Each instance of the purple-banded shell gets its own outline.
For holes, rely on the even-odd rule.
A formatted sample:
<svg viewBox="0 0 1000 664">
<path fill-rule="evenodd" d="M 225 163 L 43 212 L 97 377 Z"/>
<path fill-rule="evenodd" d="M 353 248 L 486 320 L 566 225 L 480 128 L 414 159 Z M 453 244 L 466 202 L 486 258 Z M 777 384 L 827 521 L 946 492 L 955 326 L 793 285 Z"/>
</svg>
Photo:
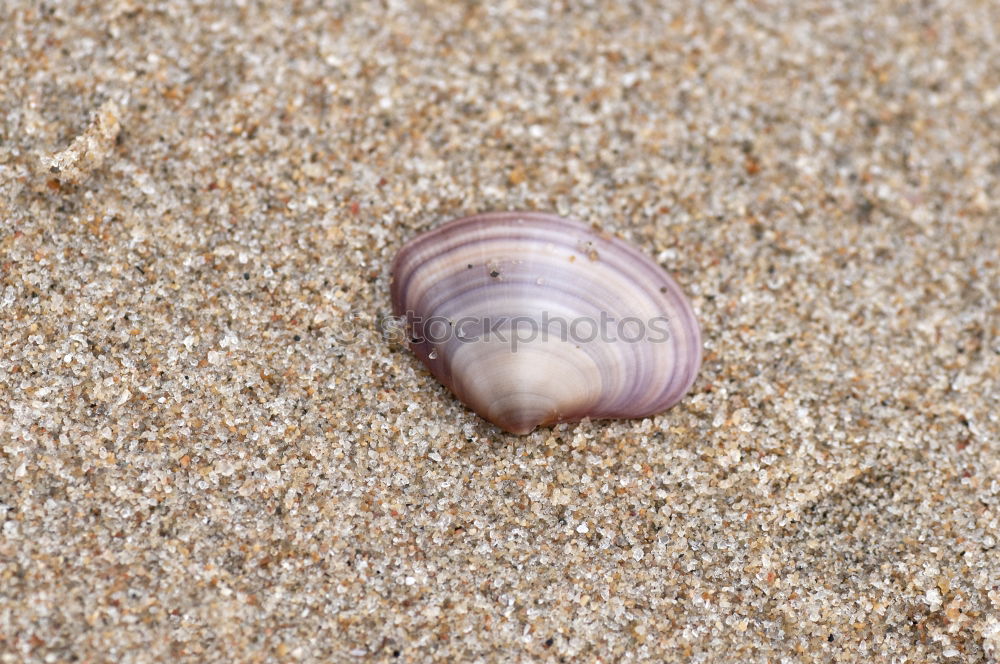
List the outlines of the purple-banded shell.
<svg viewBox="0 0 1000 664">
<path fill-rule="evenodd" d="M 530 212 L 497 212 L 457 219 L 414 238 L 401 249 L 392 266 L 391 295 L 395 316 L 405 317 L 410 347 L 432 374 L 481 417 L 514 434 L 526 434 L 538 426 L 590 418 L 635 418 L 657 414 L 678 402 L 695 380 L 701 361 L 700 331 L 691 306 L 673 279 L 653 260 L 624 241 L 576 221 L 549 214 Z"/>
</svg>

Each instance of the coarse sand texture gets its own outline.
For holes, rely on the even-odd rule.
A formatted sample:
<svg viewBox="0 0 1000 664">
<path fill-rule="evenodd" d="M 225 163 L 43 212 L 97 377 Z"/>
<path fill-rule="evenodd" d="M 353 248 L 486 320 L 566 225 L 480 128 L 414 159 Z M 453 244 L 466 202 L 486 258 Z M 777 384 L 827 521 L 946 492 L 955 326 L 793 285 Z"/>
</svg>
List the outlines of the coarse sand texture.
<svg viewBox="0 0 1000 664">
<path fill-rule="evenodd" d="M 552 1 L 46 2 L 7 0 L 0 9 L 0 662 L 341 662 L 997 663 L 1000 655 L 1000 2 L 985 0 Z M 688 394 L 672 409 L 643 419 L 585 420 L 511 436 L 466 409 L 391 333 L 390 266 L 403 244 L 450 219 L 497 210 L 536 210 L 574 218 L 630 243 L 668 272 L 689 298 L 702 333 L 702 367 Z"/>
</svg>

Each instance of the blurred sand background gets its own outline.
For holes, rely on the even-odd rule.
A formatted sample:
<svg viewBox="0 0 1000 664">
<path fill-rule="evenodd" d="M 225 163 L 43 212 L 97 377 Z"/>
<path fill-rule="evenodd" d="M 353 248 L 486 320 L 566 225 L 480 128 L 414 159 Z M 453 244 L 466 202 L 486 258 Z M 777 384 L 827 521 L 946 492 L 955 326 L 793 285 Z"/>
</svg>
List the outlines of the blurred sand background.
<svg viewBox="0 0 1000 664">
<path fill-rule="evenodd" d="M 994 1 L 850 2 L 192 2 L 38 3 L 6 0 L 0 29 L 0 662 L 117 661 L 985 662 L 1000 658 L 1000 66 L 1000 4 Z M 675 276 L 696 306 L 705 335 L 705 367 L 687 400 L 648 421 L 582 422 L 515 437 L 498 431 L 457 404 L 406 349 L 384 342 L 375 323 L 388 312 L 388 263 L 415 233 L 461 214 L 498 209 L 547 209 L 595 223 L 641 246 Z M 357 322 L 354 343 L 341 342 L 345 319 Z"/>
</svg>

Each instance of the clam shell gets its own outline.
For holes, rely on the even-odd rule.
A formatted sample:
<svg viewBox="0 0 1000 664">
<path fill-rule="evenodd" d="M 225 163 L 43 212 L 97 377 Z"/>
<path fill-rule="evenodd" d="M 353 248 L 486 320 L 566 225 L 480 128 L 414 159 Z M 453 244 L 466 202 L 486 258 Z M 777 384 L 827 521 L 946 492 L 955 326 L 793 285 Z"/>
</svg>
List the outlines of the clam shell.
<svg viewBox="0 0 1000 664">
<path fill-rule="evenodd" d="M 538 426 L 590 418 L 635 418 L 657 414 L 678 402 L 694 382 L 701 360 L 701 334 L 691 306 L 677 285 L 656 262 L 622 240 L 578 222 L 550 214 L 530 212 L 498 212 L 457 219 L 414 238 L 401 249 L 392 266 L 391 295 L 395 316 L 405 317 L 410 348 L 438 380 L 481 417 L 514 434 L 526 434 Z"/>
</svg>

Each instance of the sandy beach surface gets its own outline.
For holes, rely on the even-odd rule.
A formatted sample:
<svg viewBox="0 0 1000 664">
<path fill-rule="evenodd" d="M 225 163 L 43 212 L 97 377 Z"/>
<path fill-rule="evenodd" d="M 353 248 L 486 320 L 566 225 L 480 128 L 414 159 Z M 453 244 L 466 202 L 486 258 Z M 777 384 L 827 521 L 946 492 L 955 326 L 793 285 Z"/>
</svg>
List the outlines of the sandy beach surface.
<svg viewBox="0 0 1000 664">
<path fill-rule="evenodd" d="M 0 19 L 0 662 L 997 662 L 1000 655 L 1000 6 L 993 0 L 686 2 L 34 2 L 7 0 Z M 689 294 L 703 328 L 705 362 L 690 395 L 673 409 L 648 419 L 558 425 L 522 437 L 506 434 L 468 411 L 403 346 L 384 340 L 379 324 L 389 312 L 389 263 L 404 241 L 457 215 L 508 209 L 557 211 L 622 236 L 656 259 Z"/>
</svg>

